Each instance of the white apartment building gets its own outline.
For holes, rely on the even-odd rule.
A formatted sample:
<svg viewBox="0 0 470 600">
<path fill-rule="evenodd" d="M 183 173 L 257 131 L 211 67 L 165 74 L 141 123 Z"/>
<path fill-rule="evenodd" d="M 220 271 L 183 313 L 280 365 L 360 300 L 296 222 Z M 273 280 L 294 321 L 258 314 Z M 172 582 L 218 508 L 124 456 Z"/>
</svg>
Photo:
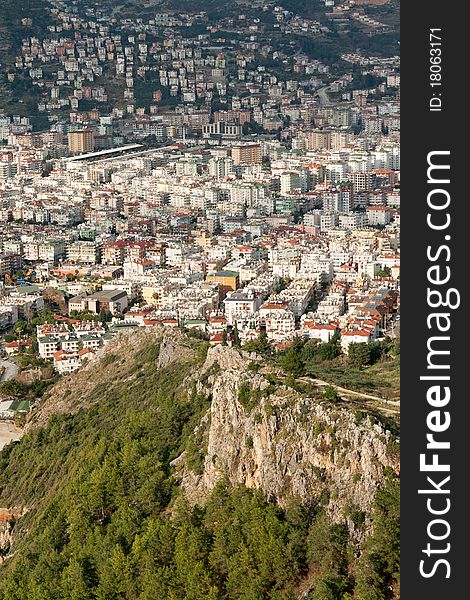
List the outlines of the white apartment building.
<svg viewBox="0 0 470 600">
<path fill-rule="evenodd" d="M 276 311 L 264 315 L 264 322 L 266 330 L 266 334 L 269 339 L 275 342 L 281 342 L 291 340 L 295 335 L 296 330 L 295 325 L 295 317 L 292 311 L 286 310 L 282 312 Z"/>
<path fill-rule="evenodd" d="M 58 338 L 47 336 L 38 336 L 38 350 L 39 354 L 42 358 L 47 359 L 53 358 L 54 353 L 58 351 L 60 347 L 60 341 Z"/>
<path fill-rule="evenodd" d="M 232 325 L 240 318 L 244 318 L 254 314 L 258 311 L 261 303 L 261 299 L 260 295 L 255 293 L 253 289 L 245 288 L 244 290 L 240 290 L 229 292 L 228 293 L 224 301 L 224 312 L 228 323 Z"/>
<path fill-rule="evenodd" d="M 380 225 L 384 226 L 391 222 L 393 212 L 390 207 L 384 206 L 369 206 L 366 210 L 367 217 L 369 225 L 375 226 Z"/>
<path fill-rule="evenodd" d="M 71 244 L 66 250 L 67 262 L 71 263 L 86 264 L 95 264 L 99 259 L 99 252 L 95 242 L 87 241 L 78 241 Z"/>
</svg>

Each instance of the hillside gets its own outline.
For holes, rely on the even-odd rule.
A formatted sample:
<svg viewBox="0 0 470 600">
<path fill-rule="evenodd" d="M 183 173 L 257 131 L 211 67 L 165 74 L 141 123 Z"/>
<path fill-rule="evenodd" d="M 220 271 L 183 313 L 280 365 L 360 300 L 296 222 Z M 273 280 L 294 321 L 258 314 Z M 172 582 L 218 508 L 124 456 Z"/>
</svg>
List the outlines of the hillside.
<svg viewBox="0 0 470 600">
<path fill-rule="evenodd" d="M 1 553 L 6 558 L 0 569 L 0 598 L 11 600 L 94 599 L 190 600 L 249 599 L 376 600 L 398 597 L 398 446 L 392 435 L 377 418 L 351 409 L 346 402 L 326 400 L 320 393 L 304 393 L 289 387 L 260 356 L 221 346 L 208 349 L 206 343 L 176 331 L 151 330 L 120 337 L 104 351 L 99 361 L 60 381 L 45 395 L 22 440 L 7 447 L 0 456 Z"/>
<path fill-rule="evenodd" d="M 42 44 L 72 35 L 72 31 L 50 32 L 50 26 L 62 26 L 56 14 L 59 7 L 66 8 L 70 16 L 73 11 L 82 21 L 83 30 L 75 33 L 85 38 L 92 30 L 87 29 L 88 15 L 97 8 L 101 19 L 109 19 L 112 24 L 110 34 L 127 36 L 139 29 L 138 20 L 152 21 L 156 12 L 206 13 L 209 23 L 217 26 L 212 35 L 215 42 L 219 37 L 229 41 L 250 39 L 251 33 L 243 27 L 244 19 L 238 22 L 238 16 L 242 14 L 259 22 L 258 44 L 274 44 L 275 48 L 289 57 L 300 52 L 329 65 L 333 76 L 344 74 L 351 66 L 340 59 L 343 54 L 361 49 L 364 53 L 386 57 L 396 55 L 399 50 L 399 6 L 397 0 L 386 0 L 385 5 L 379 0 L 367 0 L 356 10 L 382 24 L 377 30 L 368 28 L 348 12 L 346 30 L 342 19 L 332 18 L 329 8 L 320 0 L 283 0 L 280 5 L 291 13 L 288 18 L 296 16 L 307 18 L 322 24 L 323 28 L 321 35 L 294 29 L 289 35 L 289 41 L 277 25 L 273 6 L 259 1 L 238 0 L 234 2 L 215 0 L 149 0 L 143 3 L 132 0 L 110 1 L 81 0 L 77 3 L 68 0 L 55 6 L 51 0 L 25 0 L 17 4 L 12 0 L 2 0 L 0 18 L 0 111 L 29 117 L 35 129 L 49 128 L 48 114 L 37 106 L 48 97 L 48 87 L 42 87 L 44 82 L 54 81 L 60 66 L 58 57 L 42 62 L 43 56 L 29 63 L 30 55 L 24 64 L 43 69 L 44 73 L 32 79 L 29 66 L 15 68 L 15 58 L 23 53 L 21 49 L 22 40 L 34 37 Z M 95 102 L 85 98 L 81 99 L 80 110 L 98 108 L 106 112 L 123 101 L 124 83 L 116 73 L 112 59 L 102 63 L 103 72 L 96 76 L 96 83 L 105 87 L 109 102 Z M 148 106 L 158 81 L 150 69 L 143 78 L 135 76 L 135 89 L 137 106 Z M 293 76 L 291 70 L 286 70 L 283 62 L 278 63 L 259 52 L 255 57 L 260 66 L 266 66 L 282 81 Z M 190 27 L 175 27 L 175 35 L 190 39 L 207 32 L 207 23 L 198 20 Z M 164 95 L 163 101 L 170 106 L 174 106 L 174 97 Z M 65 109 L 57 106 L 46 110 L 65 115 Z M 151 60 L 148 66 L 159 68 L 159 60 L 153 65 Z M 234 71 L 229 83 L 237 82 Z M 64 85 L 64 97 L 70 90 Z M 229 24 L 230 18 L 237 26 Z M 160 38 L 161 28 L 158 34 L 154 38 Z"/>
<path fill-rule="evenodd" d="M 29 97 L 30 92 L 29 87 L 26 95 L 20 85 L 12 86 L 7 80 L 7 73 L 14 66 L 15 58 L 19 52 L 22 39 L 27 36 L 42 34 L 46 26 L 50 24 L 50 14 L 47 10 L 49 6 L 46 0 L 23 0 L 19 3 L 12 0 L 2 0 L 0 4 L 0 110 L 7 110 L 14 106 L 16 113 L 26 115 L 35 114 L 37 110 L 34 103 L 34 99 Z"/>
</svg>

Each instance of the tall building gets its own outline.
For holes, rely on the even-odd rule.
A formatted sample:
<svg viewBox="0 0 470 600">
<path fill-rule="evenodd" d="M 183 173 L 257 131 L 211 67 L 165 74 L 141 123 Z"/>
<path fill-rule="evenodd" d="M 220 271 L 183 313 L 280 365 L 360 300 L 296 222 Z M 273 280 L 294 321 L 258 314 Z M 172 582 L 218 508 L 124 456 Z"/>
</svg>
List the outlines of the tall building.
<svg viewBox="0 0 470 600">
<path fill-rule="evenodd" d="M 17 164 L 12 162 L 13 161 L 0 161 L 0 179 L 5 179 L 13 177 L 17 174 Z"/>
<path fill-rule="evenodd" d="M 333 212 L 348 213 L 352 211 L 353 207 L 353 196 L 350 189 L 345 188 L 331 189 L 326 191 L 322 194 L 323 208 L 324 212 Z"/>
<path fill-rule="evenodd" d="M 375 183 L 375 175 L 371 172 L 355 172 L 350 174 L 350 179 L 352 183 L 354 192 L 368 191 L 368 190 L 372 189 Z"/>
<path fill-rule="evenodd" d="M 214 157 L 209 160 L 208 166 L 209 174 L 217 179 L 222 179 L 233 175 L 233 159 L 226 157 Z"/>
<path fill-rule="evenodd" d="M 246 165 L 261 164 L 263 155 L 262 149 L 261 145 L 257 144 L 246 144 L 248 145 L 234 146 L 232 149 L 232 157 L 235 165 Z"/>
<path fill-rule="evenodd" d="M 320 150 L 331 149 L 332 139 L 332 135 L 331 131 L 327 130 L 312 130 L 307 133 L 306 138 L 306 150 Z"/>
<path fill-rule="evenodd" d="M 68 145 L 70 152 L 80 154 L 91 152 L 94 150 L 94 132 L 90 129 L 82 129 L 84 130 L 69 132 L 68 135 Z"/>
<path fill-rule="evenodd" d="M 282 172 L 280 179 L 280 189 L 281 195 L 284 195 L 295 190 L 300 191 L 301 185 L 300 173 L 291 171 L 289 172 Z"/>
<path fill-rule="evenodd" d="M 351 124 L 351 112 L 350 108 L 335 107 L 333 109 L 333 113 L 332 117 L 333 125 L 339 127 L 349 127 Z"/>
</svg>

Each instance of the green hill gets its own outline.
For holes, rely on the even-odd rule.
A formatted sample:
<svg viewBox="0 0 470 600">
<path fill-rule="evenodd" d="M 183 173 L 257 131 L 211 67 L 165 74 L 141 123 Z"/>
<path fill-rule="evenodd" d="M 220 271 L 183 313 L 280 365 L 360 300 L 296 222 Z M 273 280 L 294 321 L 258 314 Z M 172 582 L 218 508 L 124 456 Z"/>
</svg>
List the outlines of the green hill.
<svg viewBox="0 0 470 600">
<path fill-rule="evenodd" d="M 15 58 L 19 53 L 22 39 L 29 35 L 41 35 L 45 28 L 50 22 L 50 15 L 47 10 L 48 4 L 46 0 L 22 0 L 18 2 L 11 0 L 1 0 L 0 5 L 0 110 L 26 116 L 37 116 L 37 101 L 32 95 L 31 86 L 17 80 L 13 86 L 7 79 L 8 72 L 14 67 Z M 24 19 L 31 19 L 25 22 Z"/>
<path fill-rule="evenodd" d="M 367 421 L 354 426 L 354 417 L 313 397 L 305 398 L 248 369 L 253 360 L 264 370 L 262 359 L 249 359 L 228 348 L 211 349 L 207 358 L 207 343 L 178 333 L 138 333 L 110 345 L 99 361 L 62 380 L 48 392 L 22 441 L 7 446 L 0 455 L 0 509 L 5 515 L 0 532 L 0 544 L 4 562 L 0 567 L 0 598 L 6 600 L 131 600 L 310 599 L 317 600 L 377 600 L 395 597 L 387 589 L 396 589 L 398 576 L 398 486 L 391 468 L 384 468 L 381 480 L 372 482 L 370 496 L 363 499 L 370 510 L 362 511 L 351 503 L 339 514 L 342 500 L 332 482 L 351 477 L 353 466 L 340 463 L 341 447 L 351 458 L 355 449 L 345 446 L 348 432 L 341 430 L 345 422 L 366 440 L 377 435 L 377 425 Z M 283 497 L 235 481 L 235 466 L 210 484 L 213 488 L 195 503 L 188 490 L 198 487 L 211 469 L 239 443 L 237 463 L 250 460 L 267 461 L 282 448 L 304 454 L 304 477 L 320 485 L 311 497 L 299 497 L 289 488 Z M 308 446 L 296 445 L 295 439 L 309 439 L 313 421 L 323 468 L 316 470 L 305 463 Z M 232 428 L 233 439 L 212 439 L 217 427 Z M 351 489 L 371 475 L 364 471 L 345 484 Z M 272 438 L 273 448 L 258 446 L 264 435 Z M 218 443 L 219 457 L 208 455 Z M 359 452 L 368 452 L 363 441 Z"/>
</svg>

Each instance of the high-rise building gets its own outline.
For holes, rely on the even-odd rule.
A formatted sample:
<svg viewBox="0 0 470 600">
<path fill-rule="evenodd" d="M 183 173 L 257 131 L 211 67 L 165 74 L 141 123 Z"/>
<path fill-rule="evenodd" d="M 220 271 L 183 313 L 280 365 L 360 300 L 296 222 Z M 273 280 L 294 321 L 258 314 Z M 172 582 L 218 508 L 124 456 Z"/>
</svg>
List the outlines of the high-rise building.
<svg viewBox="0 0 470 600">
<path fill-rule="evenodd" d="M 306 138 L 306 150 L 320 150 L 331 149 L 331 139 L 332 135 L 331 131 L 327 130 L 312 130 L 307 133 Z"/>
<path fill-rule="evenodd" d="M 332 121 L 334 126 L 341 127 L 349 127 L 351 124 L 351 109 L 349 108 L 335 107 L 333 110 Z"/>
<path fill-rule="evenodd" d="M 17 164 L 12 162 L 13 161 L 0 161 L 0 179 L 5 179 L 13 177 L 17 174 Z"/>
<path fill-rule="evenodd" d="M 233 175 L 233 159 L 226 157 L 214 157 L 209 160 L 208 166 L 209 174 L 213 177 L 217 179 L 222 179 Z"/>
<path fill-rule="evenodd" d="M 350 189 L 344 188 L 338 188 L 336 189 L 331 189 L 326 191 L 322 194 L 323 208 L 324 212 L 331 212 L 348 213 L 352 211 L 353 207 L 353 196 Z"/>
<path fill-rule="evenodd" d="M 262 149 L 261 145 L 257 144 L 246 144 L 248 145 L 234 146 L 232 149 L 232 157 L 235 165 L 246 165 L 261 164 L 263 155 Z"/>
<path fill-rule="evenodd" d="M 70 152 L 80 154 L 92 152 L 94 148 L 94 132 L 90 129 L 82 129 L 84 130 L 69 132 L 68 135 L 68 145 Z"/>
<path fill-rule="evenodd" d="M 354 192 L 368 191 L 368 190 L 372 189 L 375 183 L 375 175 L 371 172 L 356 172 L 350 174 L 350 179 L 352 183 Z"/>
</svg>

